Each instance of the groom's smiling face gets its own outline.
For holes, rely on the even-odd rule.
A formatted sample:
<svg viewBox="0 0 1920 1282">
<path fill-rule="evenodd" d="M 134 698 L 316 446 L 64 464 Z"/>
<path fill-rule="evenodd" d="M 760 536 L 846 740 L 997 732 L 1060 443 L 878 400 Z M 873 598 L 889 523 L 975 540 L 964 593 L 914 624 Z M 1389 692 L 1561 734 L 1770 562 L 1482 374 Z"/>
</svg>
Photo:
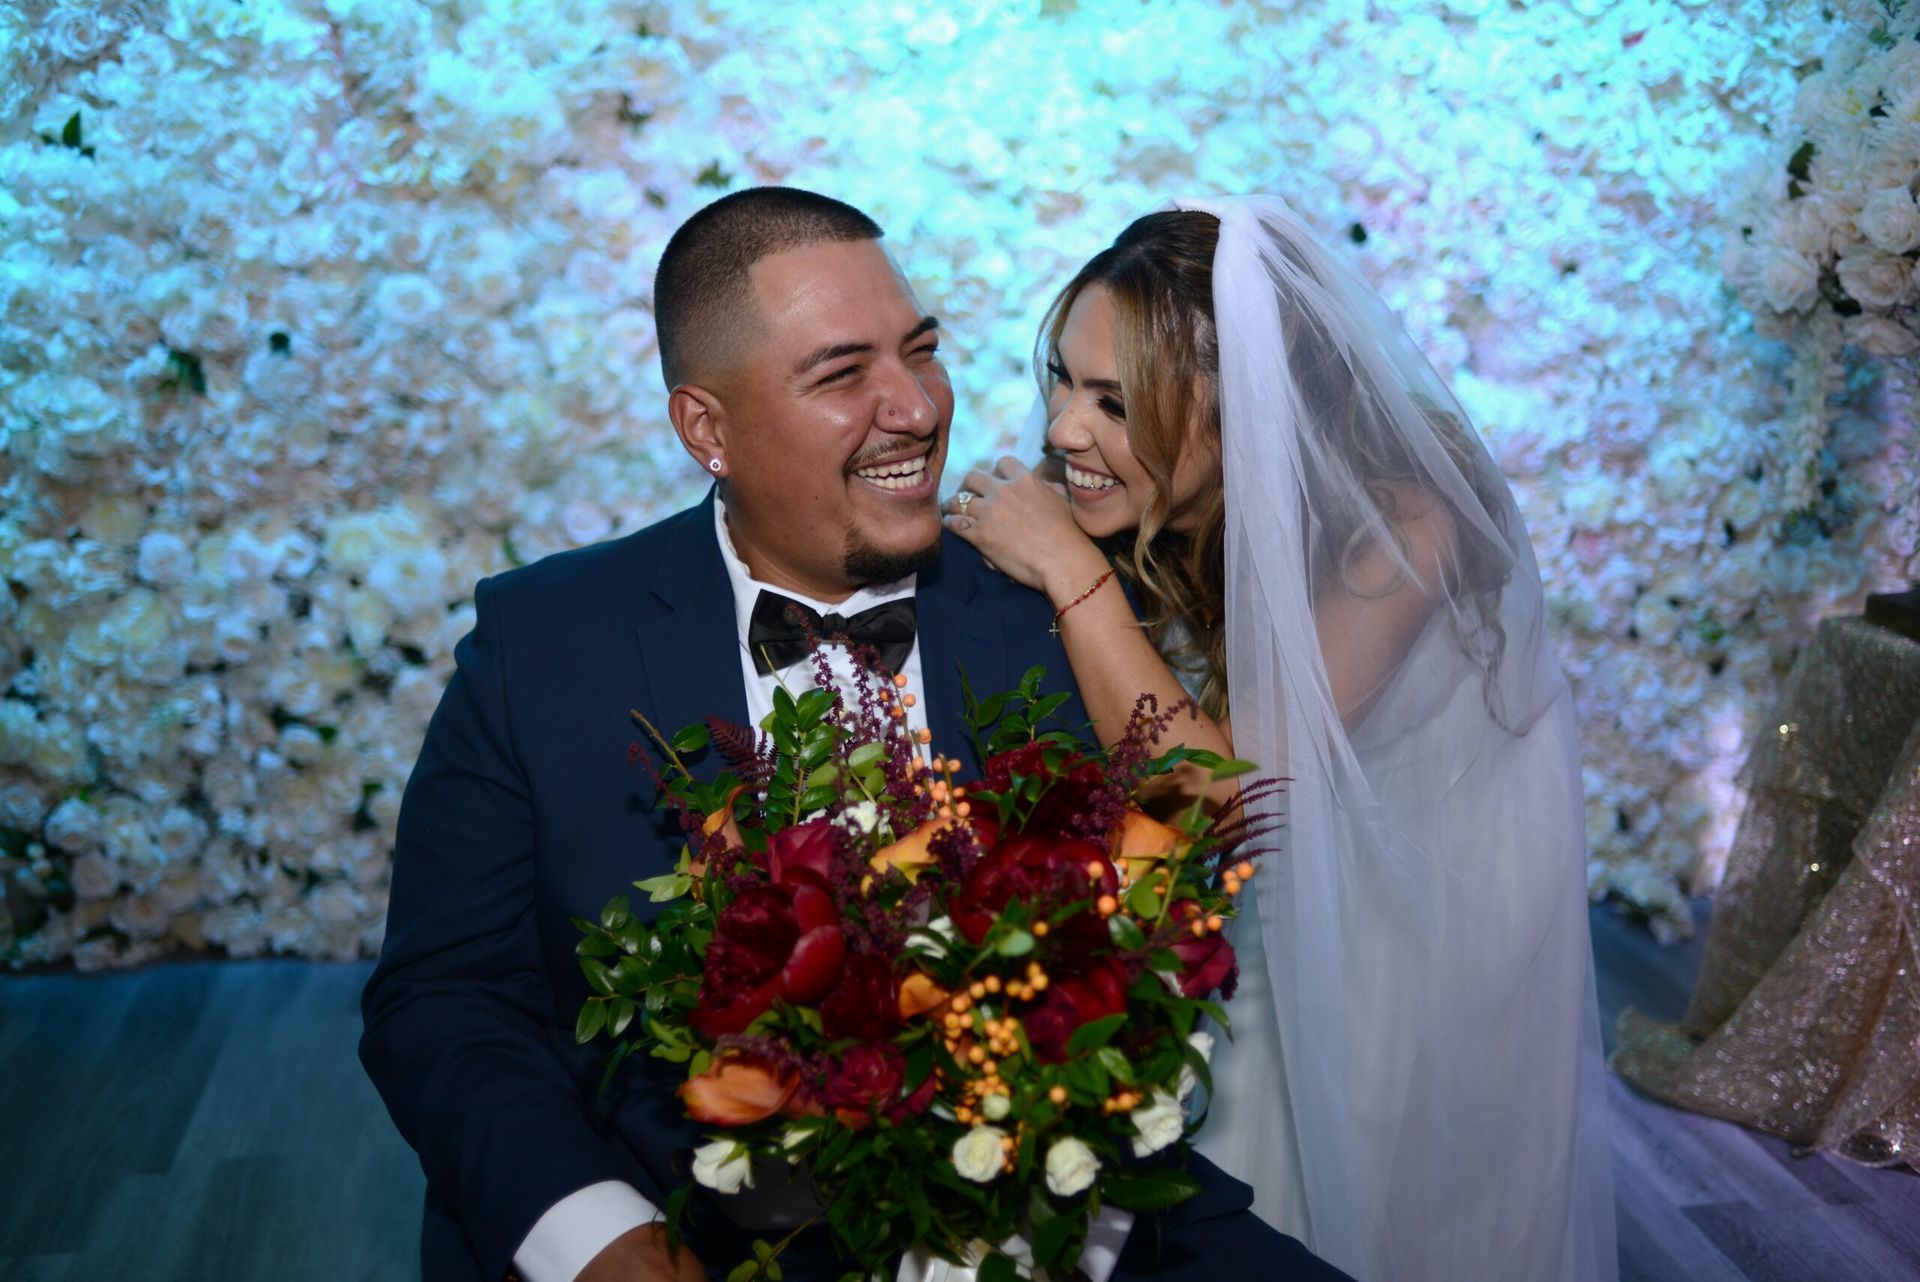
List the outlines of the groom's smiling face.
<svg viewBox="0 0 1920 1282">
<path fill-rule="evenodd" d="M 938 555 L 941 524 L 935 498 L 954 408 L 951 384 L 939 356 L 937 323 L 921 311 L 892 261 L 876 241 L 814 243 L 769 255 L 750 269 L 756 305 L 755 338 L 717 389 L 724 406 L 725 480 L 730 529 L 737 549 L 756 578 L 827 600 L 839 600 L 863 583 L 899 578 Z"/>
</svg>

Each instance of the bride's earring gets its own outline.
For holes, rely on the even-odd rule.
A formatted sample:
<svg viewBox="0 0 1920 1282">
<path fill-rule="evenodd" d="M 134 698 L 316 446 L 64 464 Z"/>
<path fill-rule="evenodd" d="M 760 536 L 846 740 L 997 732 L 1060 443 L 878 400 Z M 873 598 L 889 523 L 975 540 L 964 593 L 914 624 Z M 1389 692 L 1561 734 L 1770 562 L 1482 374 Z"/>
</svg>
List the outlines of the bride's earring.
<svg viewBox="0 0 1920 1282">
<path fill-rule="evenodd" d="M 709 460 L 708 467 L 713 473 L 718 474 L 722 471 L 722 461 L 716 457 Z"/>
</svg>

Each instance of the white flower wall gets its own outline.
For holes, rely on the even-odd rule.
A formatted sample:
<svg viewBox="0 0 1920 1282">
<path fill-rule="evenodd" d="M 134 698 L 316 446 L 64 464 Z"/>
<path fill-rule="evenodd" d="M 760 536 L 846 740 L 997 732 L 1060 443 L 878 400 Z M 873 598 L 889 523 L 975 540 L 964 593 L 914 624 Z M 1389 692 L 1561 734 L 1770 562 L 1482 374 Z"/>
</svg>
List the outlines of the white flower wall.
<svg viewBox="0 0 1920 1282">
<path fill-rule="evenodd" d="M 1858 378 L 1823 457 L 1815 503 L 1791 515 L 1776 459 L 1787 427 L 1786 348 L 1759 338 L 1719 271 L 1729 189 L 1772 158 L 1798 82 L 1839 29 L 1876 20 L 1876 5 L 1724 3 L 1000 3 L 951 14 L 912 6 L 614 2 L 26 4 L 0 2 L 0 642 L 0 946 L 12 963 L 130 964 L 183 947 L 350 957 L 378 946 L 397 803 L 482 574 L 646 524 L 702 490 L 665 421 L 648 304 L 652 266 L 672 227 L 722 190 L 757 181 L 810 185 L 869 209 L 946 327 L 960 401 L 956 463 L 1010 443 L 1030 404 L 1029 344 L 1050 292 L 1129 219 L 1180 192 L 1278 190 L 1347 246 L 1476 413 L 1530 520 L 1585 725 L 1595 894 L 1618 893 L 1666 932 L 1685 922 L 1682 888 L 1709 885 L 1741 802 L 1732 782 L 1743 742 L 1812 623 L 1906 577 L 1915 536 L 1908 392 Z"/>
</svg>

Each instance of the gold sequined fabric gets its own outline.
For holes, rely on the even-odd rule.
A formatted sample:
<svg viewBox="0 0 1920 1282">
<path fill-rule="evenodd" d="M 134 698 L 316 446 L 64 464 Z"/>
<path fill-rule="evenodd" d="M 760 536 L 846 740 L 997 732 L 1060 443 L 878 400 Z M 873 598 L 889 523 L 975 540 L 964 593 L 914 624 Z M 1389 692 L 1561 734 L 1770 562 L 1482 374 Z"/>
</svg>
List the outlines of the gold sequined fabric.
<svg viewBox="0 0 1920 1282">
<path fill-rule="evenodd" d="M 1920 1166 L 1920 941 L 1914 896 L 1920 891 L 1920 643 L 1854 618 L 1824 622 L 1800 658 L 1741 775 L 1749 797 L 1715 904 L 1698 988 L 1678 1025 L 1660 1024 L 1630 1007 L 1622 1014 L 1612 1067 L 1636 1087 L 1657 1098 L 1868 1164 Z"/>
</svg>

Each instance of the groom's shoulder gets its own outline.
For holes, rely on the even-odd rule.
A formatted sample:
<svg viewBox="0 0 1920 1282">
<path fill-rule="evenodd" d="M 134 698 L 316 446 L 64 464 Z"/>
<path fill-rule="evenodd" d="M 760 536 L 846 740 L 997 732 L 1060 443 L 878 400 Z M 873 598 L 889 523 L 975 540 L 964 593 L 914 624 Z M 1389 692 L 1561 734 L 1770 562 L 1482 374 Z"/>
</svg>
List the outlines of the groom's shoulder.
<svg viewBox="0 0 1920 1282">
<path fill-rule="evenodd" d="M 644 591 L 669 551 L 708 510 L 702 504 L 672 514 L 638 531 L 586 546 L 553 553 L 490 578 L 485 587 L 493 601 L 517 613 L 526 610 L 567 615 L 582 609 L 606 610 L 612 593 L 623 598 Z"/>
<path fill-rule="evenodd" d="M 1052 608 L 1044 594 L 1024 586 L 994 570 L 971 544 L 949 531 L 942 535 L 942 550 L 930 576 L 923 570 L 922 590 L 953 591 L 967 598 L 974 609 L 1000 615 L 1024 616 L 1033 615 L 1051 619 Z"/>
</svg>

